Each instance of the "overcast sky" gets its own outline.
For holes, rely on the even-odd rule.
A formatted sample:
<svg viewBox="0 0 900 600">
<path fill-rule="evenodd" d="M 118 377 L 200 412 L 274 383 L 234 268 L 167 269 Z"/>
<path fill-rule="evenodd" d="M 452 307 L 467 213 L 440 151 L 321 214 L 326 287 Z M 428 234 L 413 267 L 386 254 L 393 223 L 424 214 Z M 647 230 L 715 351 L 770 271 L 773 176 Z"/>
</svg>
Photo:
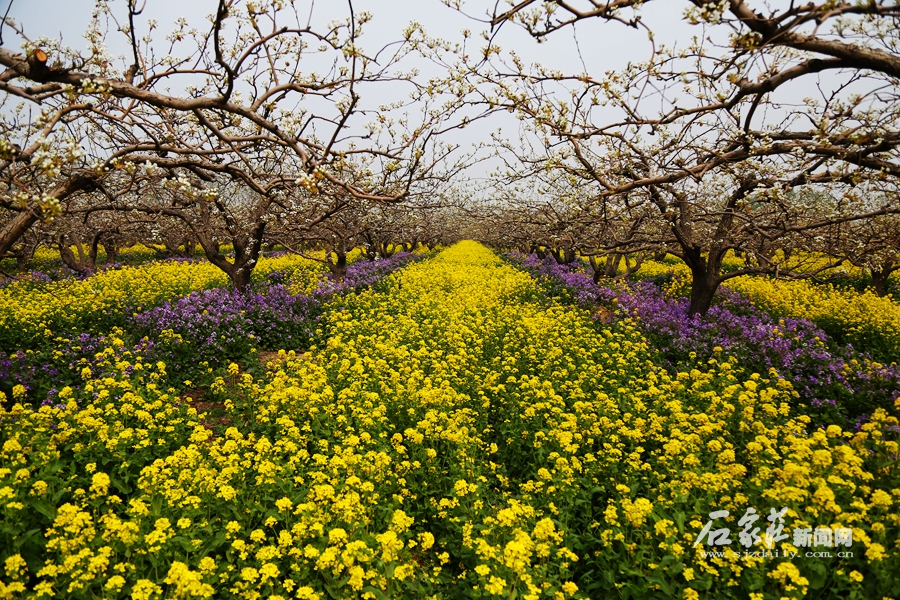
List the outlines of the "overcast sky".
<svg viewBox="0 0 900 600">
<path fill-rule="evenodd" d="M 536 62 L 571 73 L 582 71 L 579 49 L 587 70 L 596 75 L 622 67 L 628 62 L 648 59 L 650 47 L 645 34 L 616 24 L 605 24 L 598 21 L 579 24 L 577 29 L 570 29 L 551 36 L 547 42 L 539 44 L 518 27 L 505 26 L 496 38 L 497 43 L 506 50 L 514 50 L 528 63 Z M 413 19 L 422 24 L 430 35 L 452 40 L 461 40 L 460 30 L 466 28 L 479 33 L 487 26 L 445 6 L 438 0 L 353 0 L 356 12 L 367 10 L 375 16 L 362 37 L 363 47 L 368 50 L 399 38 L 402 31 Z M 65 45 L 80 49 L 87 48 L 83 35 L 90 21 L 94 2 L 90 0 L 13 0 L 9 13 L 31 39 L 46 37 L 62 40 Z M 138 34 L 146 34 L 146 21 L 153 18 L 160 23 L 154 34 L 162 43 L 176 18 L 183 17 L 200 29 L 208 28 L 207 16 L 216 10 L 217 0 L 147 0 L 146 9 L 138 21 Z M 645 11 L 644 20 L 654 30 L 657 42 L 685 45 L 698 31 L 681 20 L 684 3 L 671 1 L 655 3 L 653 11 Z M 465 144 L 488 140 L 491 132 L 501 126 L 507 135 L 515 134 L 517 122 L 510 117 L 468 128 L 454 140 Z M 347 15 L 346 1 L 320 0 L 314 6 L 316 23 Z M 470 0 L 465 7 L 468 15 L 484 17 L 493 8 L 495 0 Z M 110 49 L 114 55 L 128 52 L 121 34 L 111 35 Z M 4 32 L 5 48 L 18 48 L 23 41 L 7 28 Z M 124 15 L 125 0 L 114 0 L 111 4 L 116 14 Z M 489 167 L 483 165 L 473 171 L 473 176 L 483 176 Z M 296 0 L 302 12 L 308 11 L 309 1 Z M 9 4 L 7 0 L 0 0 L 0 6 L 5 10 Z"/>
<path fill-rule="evenodd" d="M 367 44 L 395 40 L 410 21 L 419 21 L 431 34 L 450 39 L 459 39 L 459 33 L 464 27 L 476 31 L 486 28 L 483 24 L 445 6 L 438 0 L 354 0 L 355 11 L 369 11 L 375 16 L 364 38 Z M 94 2 L 90 0 L 13 0 L 9 15 L 22 25 L 29 37 L 62 37 L 67 45 L 84 48 L 82 36 L 89 22 Z M 601 72 L 623 66 L 628 61 L 646 58 L 649 50 L 645 36 L 623 26 L 606 26 L 598 21 L 579 24 L 578 39 L 589 70 Z M 572 70 L 575 44 L 571 33 L 562 33 L 552 36 L 549 42 L 539 45 L 520 29 L 508 26 L 504 28 L 498 39 L 501 46 L 514 49 L 528 59 Z M 218 0 L 147 0 L 147 6 L 142 18 L 143 22 L 151 18 L 159 21 L 161 36 L 167 33 L 166 25 L 183 16 L 192 24 L 205 25 L 207 16 L 215 12 Z M 682 37 L 682 42 L 697 31 L 680 21 L 684 3 L 671 1 L 654 5 L 652 10 L 645 11 L 644 19 L 656 32 L 657 38 L 668 43 Z M 347 13 L 347 3 L 340 0 L 319 0 L 314 9 L 322 21 Z M 494 5 L 495 0 L 471 0 L 464 6 L 468 15 L 484 18 Z M 112 0 L 113 9 L 125 7 L 125 0 Z M 6 35 L 7 47 L 21 42 Z M 0 5 L 5 9 L 9 4 L 9 0 L 0 0 Z M 309 1 L 297 0 L 296 5 L 308 5 Z"/>
</svg>

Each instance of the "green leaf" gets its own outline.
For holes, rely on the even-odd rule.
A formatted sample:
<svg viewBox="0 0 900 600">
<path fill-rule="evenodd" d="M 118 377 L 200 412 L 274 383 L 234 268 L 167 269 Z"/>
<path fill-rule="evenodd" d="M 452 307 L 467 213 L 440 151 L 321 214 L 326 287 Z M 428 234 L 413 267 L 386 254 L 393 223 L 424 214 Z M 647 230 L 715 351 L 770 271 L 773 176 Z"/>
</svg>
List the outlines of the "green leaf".
<svg viewBox="0 0 900 600">
<path fill-rule="evenodd" d="M 673 515 L 674 523 L 678 526 L 679 534 L 684 534 L 684 524 L 686 516 L 684 512 L 678 511 Z"/>
<path fill-rule="evenodd" d="M 829 578 L 829 571 L 824 562 L 825 561 L 806 561 L 805 567 L 810 570 L 805 574 L 809 580 L 811 589 L 822 589 L 826 584 Z"/>
<path fill-rule="evenodd" d="M 670 597 L 674 595 L 671 587 L 667 581 L 663 578 L 659 577 L 648 577 L 647 580 L 648 582 L 659 585 L 660 587 L 667 597 Z"/>
<path fill-rule="evenodd" d="M 56 510 L 55 505 L 43 500 L 38 500 L 36 499 L 31 502 L 31 506 L 39 513 L 52 521 L 56 518 Z"/>
<path fill-rule="evenodd" d="M 366 592 L 370 593 L 375 596 L 379 600 L 390 600 L 382 591 L 376 588 L 369 586 L 362 588 L 362 592 L 366 593 Z"/>
</svg>

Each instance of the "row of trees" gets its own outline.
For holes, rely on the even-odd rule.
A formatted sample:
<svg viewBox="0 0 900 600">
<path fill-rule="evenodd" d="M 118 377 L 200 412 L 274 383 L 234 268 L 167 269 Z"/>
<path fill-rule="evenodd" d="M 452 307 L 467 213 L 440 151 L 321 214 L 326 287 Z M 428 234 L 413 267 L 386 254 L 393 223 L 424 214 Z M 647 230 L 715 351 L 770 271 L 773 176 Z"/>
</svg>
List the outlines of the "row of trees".
<svg viewBox="0 0 900 600">
<path fill-rule="evenodd" d="M 494 29 L 518 25 L 540 41 L 568 30 L 599 37 L 605 29 L 629 27 L 647 34 L 648 59 L 617 71 L 588 72 L 581 57 L 573 56 L 574 72 L 551 71 L 490 46 L 480 61 L 463 64 L 478 79 L 469 101 L 517 115 L 522 125 L 517 139 L 497 142 L 508 167 L 500 173 L 498 197 L 513 197 L 495 209 L 497 244 L 548 248 L 565 261 L 577 252 L 616 260 L 649 252 L 666 252 L 681 258 L 692 271 L 691 314 L 706 312 L 721 281 L 751 273 L 814 274 L 816 269 L 802 269 L 795 249 L 823 252 L 869 269 L 879 291 L 889 273 L 898 269 L 898 187 L 900 134 L 898 4 L 884 1 L 787 3 L 783 6 L 739 0 L 684 2 L 684 18 L 698 29 L 691 43 L 678 47 L 659 44 L 649 22 L 662 3 L 644 0 L 523 0 L 487 14 Z M 730 251 L 747 257 L 745 268 L 724 273 L 721 262 Z"/>
<path fill-rule="evenodd" d="M 705 313 L 721 281 L 751 273 L 815 274 L 797 262 L 814 251 L 868 267 L 878 288 L 898 266 L 897 231 L 900 132 L 898 6 L 888 1 L 804 3 L 774 8 L 762 2 L 686 0 L 684 18 L 699 29 L 691 42 L 681 46 L 660 44 L 648 23 L 659 0 L 526 0 L 506 6 L 483 3 L 492 32 L 477 52 L 468 34 L 457 44 L 428 38 L 419 26 L 410 26 L 397 41 L 367 54 L 359 40 L 372 15 L 354 12 L 350 2 L 344 19 L 319 26 L 296 3 L 219 0 L 209 28 L 197 29 L 182 21 L 168 37 L 170 49 L 153 43 L 153 23 L 140 30 L 141 9 L 134 0 L 118 15 L 98 0 L 87 57 L 46 38 L 26 42 L 23 54 L 0 48 L 2 107 L 0 111 L 0 256 L 22 256 L 49 234 L 63 251 L 82 240 L 90 250 L 66 260 L 91 262 L 98 246 L 107 244 L 107 255 L 128 236 L 173 248 L 195 244 L 241 288 L 266 244 L 279 243 L 300 253 L 312 246 L 329 248 L 335 270 L 349 246 L 364 244 L 371 256 L 388 253 L 393 244 L 477 236 L 498 245 L 545 250 L 565 262 L 579 254 L 591 256 L 599 277 L 626 259 L 631 270 L 648 253 L 671 253 L 685 262 L 692 272 L 691 313 Z M 561 72 L 530 64 L 496 45 L 504 28 L 519 26 L 539 40 L 576 28 L 576 35 L 615 27 L 646 33 L 648 58 L 619 70 Z M 484 208 L 447 201 L 453 183 L 476 158 L 448 142 L 447 134 L 497 113 L 512 113 L 521 123 L 515 139 L 493 137 L 495 156 L 504 162 Z M 431 59 L 445 75 L 426 80 L 406 65 L 412 57 Z M 106 45 L 115 34 L 128 50 L 125 62 L 114 60 Z M 725 273 L 721 264 L 730 251 L 746 257 L 745 267 Z M 400 90 L 379 104 L 378 85 Z M 461 1 L 445 1 L 457 9 L 474 12 Z"/>
<path fill-rule="evenodd" d="M 667 222 L 650 210 L 644 217 L 616 219 L 597 211 L 589 204 L 573 204 L 567 200 L 551 200 L 549 195 L 537 202 L 524 197 L 480 207 L 479 226 L 468 229 L 467 234 L 497 248 L 514 249 L 524 253 L 534 253 L 562 264 L 571 264 L 584 259 L 593 271 L 594 280 L 627 278 L 638 271 L 644 261 L 651 257 L 659 260 L 670 254 L 684 260 L 679 250 L 680 243 Z M 840 276 L 841 270 L 834 270 L 847 263 L 861 269 L 871 281 L 872 291 L 878 295 L 885 295 L 888 277 L 900 270 L 900 214 L 886 214 L 814 228 L 798 232 L 782 232 L 771 237 L 757 231 L 744 231 L 744 237 L 729 248 L 745 265 L 737 270 L 719 265 L 721 281 L 749 273 L 767 274 L 783 278 L 814 278 L 822 282 Z M 807 215 L 809 222 L 822 218 L 823 210 L 819 204 L 831 205 L 835 199 L 822 195 L 793 201 L 808 203 L 813 214 Z M 704 224 L 698 219 L 693 225 L 695 230 Z"/>
<path fill-rule="evenodd" d="M 157 211 L 90 210 L 93 198 L 87 194 L 80 197 L 77 209 L 73 206 L 51 222 L 35 224 L 13 249 L 19 271 L 25 271 L 37 248 L 46 247 L 58 251 L 63 263 L 71 270 L 84 274 L 94 271 L 103 262 L 110 265 L 118 260 L 120 249 L 138 246 L 150 251 L 158 258 L 184 257 L 191 258 L 205 254 L 204 246 L 223 240 L 221 253 L 226 259 L 226 271 L 238 288 L 246 285 L 255 265 L 249 263 L 242 273 L 230 268 L 234 260 L 228 244 L 237 238 L 228 227 L 241 219 L 233 216 L 240 208 L 231 207 L 214 214 L 199 204 L 179 207 L 185 214 L 175 216 L 171 214 L 174 202 L 168 195 L 160 194 L 165 201 L 143 206 L 157 206 Z M 398 203 L 374 205 L 349 199 L 334 207 L 321 207 L 309 199 L 310 218 L 298 221 L 275 212 L 261 239 L 260 254 L 273 250 L 294 252 L 327 263 L 337 277 L 342 277 L 347 265 L 347 253 L 354 248 L 362 248 L 367 259 L 387 258 L 397 251 L 409 251 L 420 246 L 432 248 L 459 238 L 460 221 L 453 205 L 443 197 Z M 329 213 L 327 218 L 312 222 L 318 210 Z M 223 197 L 234 198 L 240 195 L 239 191 L 222 192 Z M 321 250 L 329 253 L 323 260 Z"/>
<path fill-rule="evenodd" d="M 239 287 L 245 286 L 265 244 L 318 245 L 338 251 L 358 238 L 384 245 L 399 236 L 410 242 L 436 236 L 416 229 L 431 217 L 412 218 L 400 228 L 390 205 L 413 207 L 424 214 L 434 210 L 443 188 L 472 158 L 440 136 L 460 124 L 461 99 L 425 90 L 405 63 L 425 34 L 411 25 L 398 40 L 367 53 L 360 38 L 372 15 L 356 12 L 348 1 L 343 18 L 320 24 L 297 3 L 219 1 L 207 29 L 179 20 L 164 41 L 154 31 L 156 23 L 139 24 L 144 3 L 128 0 L 126 10 L 115 13 L 106 0 L 98 0 L 89 32 L 87 55 L 47 38 L 30 39 L 14 22 L 6 22 L 25 42 L 22 54 L 0 47 L 0 185 L 0 257 L 13 256 L 23 262 L 49 235 L 71 265 L 90 266 L 101 243 L 110 256 L 118 245 L 136 240 L 175 248 L 194 244 Z M 404 100 L 379 103 L 381 84 L 390 84 Z M 128 49 L 124 61 L 112 57 L 109 46 L 115 44 Z M 76 257 L 69 247 L 84 242 L 91 250 Z"/>
</svg>

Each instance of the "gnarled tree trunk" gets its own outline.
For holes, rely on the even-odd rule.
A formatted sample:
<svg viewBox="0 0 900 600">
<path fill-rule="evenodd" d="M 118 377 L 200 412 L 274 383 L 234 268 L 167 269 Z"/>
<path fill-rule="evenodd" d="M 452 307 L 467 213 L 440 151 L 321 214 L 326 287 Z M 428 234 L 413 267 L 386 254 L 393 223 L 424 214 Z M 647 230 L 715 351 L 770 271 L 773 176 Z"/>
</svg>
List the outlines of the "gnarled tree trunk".
<svg viewBox="0 0 900 600">
<path fill-rule="evenodd" d="M 574 249 L 570 248 L 563 248 L 561 249 L 551 249 L 550 252 L 554 259 L 558 264 L 565 265 L 570 264 L 576 260 L 577 255 Z"/>
<path fill-rule="evenodd" d="M 41 207 L 31 202 L 27 207 L 20 212 L 0 229 L 0 256 L 6 255 L 12 247 L 28 230 L 33 224 L 44 217 Z M 48 194 L 47 196 L 61 200 L 80 191 L 91 191 L 96 188 L 98 176 L 94 174 L 74 176 Z"/>
<path fill-rule="evenodd" d="M 265 227 L 265 222 L 258 222 L 251 229 L 246 238 L 231 239 L 235 253 L 234 262 L 229 262 L 220 251 L 219 243 L 206 232 L 197 233 L 197 237 L 208 260 L 225 272 L 236 289 L 244 291 L 250 283 L 252 273 L 259 259 Z"/>
<path fill-rule="evenodd" d="M 20 212 L 9 221 L 0 231 L 0 256 L 7 254 L 15 243 L 24 235 L 33 224 L 39 220 L 38 212 L 37 206 L 31 209 L 27 209 Z"/>
<path fill-rule="evenodd" d="M 118 245 L 115 240 L 110 238 L 105 238 L 101 243 L 106 253 L 106 264 L 108 265 L 112 264 L 116 262 L 118 258 Z"/>
<path fill-rule="evenodd" d="M 57 243 L 58 251 L 63 262 L 67 267 L 76 272 L 82 274 L 86 274 L 92 271 L 95 265 L 96 250 L 85 256 L 81 239 L 76 235 L 63 233 L 58 236 Z M 77 258 L 71 249 L 71 245 L 74 244 L 78 253 Z"/>
<path fill-rule="evenodd" d="M 20 273 L 25 273 L 27 270 L 29 257 L 25 251 L 15 253 L 17 271 Z"/>
<path fill-rule="evenodd" d="M 378 254 L 382 259 L 386 259 L 391 257 L 397 248 L 391 244 L 386 242 L 380 242 L 377 246 L 377 250 Z"/>
<path fill-rule="evenodd" d="M 887 264 L 879 268 L 875 268 L 871 269 L 872 283 L 874 292 L 877 296 L 881 297 L 885 295 L 885 290 L 887 282 L 892 273 L 900 269 L 900 264 L 897 265 Z"/>
<path fill-rule="evenodd" d="M 690 316 L 706 314 L 711 306 L 714 295 L 723 280 L 720 274 L 722 261 L 726 251 L 718 248 L 710 251 L 708 257 L 704 256 L 700 248 L 696 247 L 685 248 L 683 259 L 691 271 L 691 292 L 689 308 L 688 312 Z"/>
<path fill-rule="evenodd" d="M 326 263 L 331 273 L 337 281 L 343 281 L 346 275 L 347 267 L 347 255 L 343 248 L 340 248 L 326 253 Z M 331 257 L 333 253 L 334 258 Z"/>
</svg>

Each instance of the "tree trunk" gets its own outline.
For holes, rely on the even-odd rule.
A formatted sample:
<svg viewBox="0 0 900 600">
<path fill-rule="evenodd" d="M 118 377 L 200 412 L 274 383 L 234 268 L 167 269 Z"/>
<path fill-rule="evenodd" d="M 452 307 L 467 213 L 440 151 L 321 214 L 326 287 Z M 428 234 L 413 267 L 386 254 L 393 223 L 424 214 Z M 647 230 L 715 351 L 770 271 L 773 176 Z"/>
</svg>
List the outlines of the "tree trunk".
<svg viewBox="0 0 900 600">
<path fill-rule="evenodd" d="M 75 271 L 79 272 L 82 270 L 69 245 L 65 234 L 61 234 L 57 241 L 58 250 L 62 261 L 66 266 Z"/>
<path fill-rule="evenodd" d="M 243 292 L 250 283 L 253 270 L 258 262 L 265 228 L 265 223 L 257 223 L 250 232 L 246 241 L 239 238 L 232 238 L 232 244 L 235 251 L 234 263 L 230 263 L 219 250 L 219 243 L 206 234 L 196 234 L 208 260 L 223 271 L 229 278 L 236 289 Z"/>
<path fill-rule="evenodd" d="M 237 290 L 244 291 L 249 286 L 251 279 L 253 269 L 247 265 L 244 265 L 229 274 L 232 283 Z"/>
<path fill-rule="evenodd" d="M 89 251 L 89 263 L 91 268 L 95 267 L 101 237 L 103 236 L 102 232 L 98 232 L 92 237 L 91 244 Z"/>
<path fill-rule="evenodd" d="M 588 257 L 589 261 L 592 271 L 592 279 L 595 284 L 598 284 L 604 275 L 604 269 L 597 260 L 595 256 L 592 255 Z"/>
<path fill-rule="evenodd" d="M 892 273 L 899 269 L 890 264 L 877 269 L 871 269 L 872 280 L 874 293 L 880 297 L 884 296 L 887 282 Z"/>
<path fill-rule="evenodd" d="M 605 276 L 611 278 L 615 278 L 617 274 L 619 266 L 621 262 L 622 258 L 622 254 L 616 254 L 612 255 L 608 255 L 605 263 L 604 272 Z"/>
<path fill-rule="evenodd" d="M 560 249 L 551 249 L 551 254 L 556 262 L 561 265 L 567 265 L 573 263 L 577 257 L 576 252 L 570 248 L 564 248 Z"/>
<path fill-rule="evenodd" d="M 75 245 L 78 257 L 77 259 L 82 268 L 90 269 L 93 265 L 93 264 L 85 254 L 84 251 L 84 244 L 82 238 L 77 234 L 72 234 L 71 237 L 70 243 Z"/>
<path fill-rule="evenodd" d="M 644 258 L 644 253 L 638 253 L 633 264 L 630 263 L 628 256 L 625 256 L 625 263 L 626 267 L 625 271 L 620 277 L 628 281 L 632 275 L 639 270 L 642 265 Z"/>
<path fill-rule="evenodd" d="M 24 273 L 27 271 L 28 263 L 28 256 L 26 251 L 22 250 L 21 252 L 17 252 L 15 256 L 16 260 L 17 270 L 20 273 Z"/>
<path fill-rule="evenodd" d="M 19 213 L 0 230 L 0 256 L 7 254 L 18 239 L 39 219 L 33 210 L 26 209 Z"/>
<path fill-rule="evenodd" d="M 327 264 L 331 273 L 337 281 L 342 282 L 345 277 L 347 269 L 347 258 L 346 253 L 342 250 L 336 250 L 333 252 L 336 257 L 336 261 L 332 259 L 332 253 L 330 252 L 326 255 L 327 259 Z"/>
<path fill-rule="evenodd" d="M 37 221 L 42 218 L 40 206 L 31 204 L 18 214 L 0 230 L 0 256 L 7 254 L 15 242 Z M 94 174 L 77 175 L 69 179 L 62 185 L 53 190 L 48 196 L 61 200 L 79 191 L 93 191 L 96 187 L 98 176 Z"/>
<path fill-rule="evenodd" d="M 718 282 L 711 282 L 708 277 L 705 271 L 696 271 L 692 270 L 692 279 L 690 303 L 688 312 L 689 316 L 700 315 L 705 315 L 711 306 L 714 295 L 718 287 Z"/>
<path fill-rule="evenodd" d="M 73 253 L 70 246 L 72 241 L 67 234 L 60 234 L 57 241 L 58 249 L 63 263 L 72 270 L 83 275 L 89 273 L 93 270 L 94 264 L 90 257 L 85 257 L 80 238 L 75 237 L 74 241 L 79 253 L 78 257 Z"/>
<path fill-rule="evenodd" d="M 206 255 L 208 260 L 223 271 L 228 277 L 232 284 L 237 290 L 242 291 L 249 285 L 253 268 L 245 264 L 240 266 L 236 264 L 228 262 L 226 258 L 216 250 L 212 255 L 207 252 Z"/>
<path fill-rule="evenodd" d="M 118 257 L 118 246 L 115 240 L 108 239 L 102 242 L 103 247 L 106 253 L 106 264 L 110 265 L 116 262 Z"/>
<path fill-rule="evenodd" d="M 721 262 L 725 252 L 717 248 L 709 252 L 710 260 L 703 256 L 699 248 L 685 249 L 684 259 L 690 268 L 692 277 L 690 303 L 688 312 L 690 316 L 706 314 L 710 307 L 714 296 L 722 280 L 720 276 Z"/>
<path fill-rule="evenodd" d="M 390 258 L 395 251 L 396 251 L 396 247 L 392 247 L 391 244 L 382 242 L 378 246 L 378 253 L 381 258 L 385 259 Z"/>
</svg>

